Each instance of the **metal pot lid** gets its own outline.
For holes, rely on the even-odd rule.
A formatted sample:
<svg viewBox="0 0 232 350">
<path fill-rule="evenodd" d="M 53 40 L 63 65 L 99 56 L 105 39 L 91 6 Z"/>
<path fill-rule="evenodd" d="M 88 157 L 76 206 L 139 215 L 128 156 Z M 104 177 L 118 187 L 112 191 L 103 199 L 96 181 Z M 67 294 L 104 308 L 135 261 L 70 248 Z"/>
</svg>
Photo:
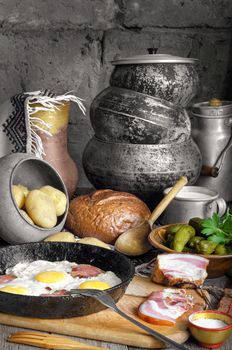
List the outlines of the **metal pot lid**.
<svg viewBox="0 0 232 350">
<path fill-rule="evenodd" d="M 118 65 L 137 64 L 144 64 L 155 63 L 153 64 L 160 63 L 184 63 L 193 64 L 197 63 L 198 59 L 181 57 L 165 54 L 146 54 L 144 55 L 139 55 L 120 59 L 110 62 L 114 65 Z"/>
<path fill-rule="evenodd" d="M 211 100 L 194 104 L 192 108 L 192 111 L 193 115 L 200 117 L 216 118 L 220 117 L 222 118 L 231 117 L 232 115 L 232 101 L 229 101 L 217 99 L 211 99 Z"/>
</svg>

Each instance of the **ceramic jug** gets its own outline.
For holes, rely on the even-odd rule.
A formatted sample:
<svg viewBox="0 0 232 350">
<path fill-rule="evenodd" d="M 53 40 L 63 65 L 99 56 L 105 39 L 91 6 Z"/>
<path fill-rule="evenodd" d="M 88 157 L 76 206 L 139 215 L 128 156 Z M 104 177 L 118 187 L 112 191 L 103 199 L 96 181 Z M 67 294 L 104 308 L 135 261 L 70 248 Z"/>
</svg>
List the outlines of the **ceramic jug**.
<svg viewBox="0 0 232 350">
<path fill-rule="evenodd" d="M 70 105 L 70 101 L 65 101 L 56 108 L 49 110 L 41 110 L 33 115 L 42 120 L 44 123 L 37 132 L 42 142 L 44 151 L 43 158 L 45 160 L 53 166 L 58 172 L 62 178 L 65 184 L 70 198 L 74 195 L 77 186 L 78 178 L 78 172 L 76 164 L 70 156 L 68 151 L 67 140 L 67 132 L 69 119 Z M 39 105 L 34 105 L 35 108 Z"/>
<path fill-rule="evenodd" d="M 192 113 L 194 118 L 193 122 L 192 133 L 193 138 L 197 144 L 202 154 L 203 162 L 203 166 L 201 171 L 201 175 L 197 181 L 196 185 L 207 187 L 216 191 L 227 201 L 232 201 L 232 188 L 231 184 L 232 164 L 232 101 L 222 101 L 215 99 L 211 100 L 211 101 L 199 103 L 193 105 Z"/>
</svg>

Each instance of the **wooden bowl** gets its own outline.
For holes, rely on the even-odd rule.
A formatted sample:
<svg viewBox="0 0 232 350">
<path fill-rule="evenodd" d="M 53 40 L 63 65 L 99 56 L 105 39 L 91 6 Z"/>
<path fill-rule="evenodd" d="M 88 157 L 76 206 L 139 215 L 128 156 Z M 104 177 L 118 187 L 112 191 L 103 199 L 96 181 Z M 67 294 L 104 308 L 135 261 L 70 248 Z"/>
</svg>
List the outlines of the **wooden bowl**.
<svg viewBox="0 0 232 350">
<path fill-rule="evenodd" d="M 208 277 L 209 278 L 214 278 L 222 276 L 228 271 L 232 268 L 232 255 L 209 255 L 195 254 L 206 258 L 209 260 L 209 264 L 207 269 Z M 153 230 L 152 231 L 149 236 L 149 241 L 151 245 L 164 252 L 169 253 L 177 253 L 177 252 L 170 248 L 164 245 L 166 230 L 169 227 L 176 225 L 177 224 L 169 224 L 167 225 L 161 226 Z M 195 253 L 190 253 L 193 254 Z"/>
<path fill-rule="evenodd" d="M 214 349 L 223 346 L 225 341 L 232 333 L 232 319 L 231 315 L 221 312 L 214 310 L 206 310 L 202 311 L 198 311 L 193 313 L 189 316 L 189 323 L 188 327 L 192 335 L 197 341 L 200 346 L 205 348 Z M 225 327 L 213 328 L 207 327 L 207 323 L 203 326 L 197 325 L 195 322 L 200 319 L 209 320 L 213 319 L 221 321 L 225 323 Z"/>
</svg>

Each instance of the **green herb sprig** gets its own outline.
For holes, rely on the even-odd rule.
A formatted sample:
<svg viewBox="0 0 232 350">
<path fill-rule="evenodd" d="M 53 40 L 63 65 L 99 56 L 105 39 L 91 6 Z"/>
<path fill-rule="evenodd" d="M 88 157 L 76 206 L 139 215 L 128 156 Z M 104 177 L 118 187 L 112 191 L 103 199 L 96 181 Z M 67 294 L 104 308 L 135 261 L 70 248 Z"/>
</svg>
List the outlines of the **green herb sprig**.
<svg viewBox="0 0 232 350">
<path fill-rule="evenodd" d="M 202 225 L 203 229 L 201 233 L 207 236 L 207 240 L 220 244 L 231 244 L 232 242 L 232 213 L 231 213 L 229 208 L 228 208 L 225 215 L 221 217 L 216 213 L 213 214 L 212 218 L 208 218 L 203 220 Z"/>
</svg>

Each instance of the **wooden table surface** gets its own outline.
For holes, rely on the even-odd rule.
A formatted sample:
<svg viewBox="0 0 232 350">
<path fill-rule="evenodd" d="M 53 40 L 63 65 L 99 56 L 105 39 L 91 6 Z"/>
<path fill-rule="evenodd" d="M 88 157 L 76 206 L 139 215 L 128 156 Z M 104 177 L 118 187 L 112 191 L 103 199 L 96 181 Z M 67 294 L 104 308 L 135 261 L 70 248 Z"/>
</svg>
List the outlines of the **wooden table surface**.
<svg viewBox="0 0 232 350">
<path fill-rule="evenodd" d="M 0 325 L 0 350 L 35 350 L 36 348 L 31 346 L 25 345 L 13 344 L 6 341 L 8 336 L 18 331 L 23 330 L 22 328 Z M 142 348 L 138 348 L 122 345 L 111 343 L 97 341 L 84 339 L 75 337 L 68 337 L 74 339 L 80 341 L 84 343 L 102 347 L 109 350 L 142 350 Z M 205 282 L 210 285 L 215 285 L 219 287 L 228 287 L 232 288 L 232 276 L 230 281 L 226 276 L 221 278 L 208 280 Z M 203 349 L 196 344 L 192 338 L 188 338 L 190 339 L 184 345 L 191 350 L 198 350 Z M 223 347 L 220 348 L 220 350 L 232 350 L 232 335 L 225 343 Z M 90 192 L 85 190 L 79 192 L 83 193 Z M 232 208 L 232 203 L 229 203 L 229 207 Z M 173 348 L 169 348 L 169 350 L 176 350 Z"/>
<path fill-rule="evenodd" d="M 37 348 L 26 345 L 13 344 L 6 341 L 7 337 L 12 334 L 20 330 L 25 330 L 21 328 L 0 325 L 0 350 L 34 350 Z M 84 343 L 102 347 L 106 349 L 113 350 L 140 350 L 143 348 L 128 347 L 128 346 L 110 343 L 84 339 L 75 337 L 69 337 L 72 339 L 78 340 Z M 206 284 L 211 285 L 216 285 L 220 287 L 231 287 L 232 281 L 226 277 L 208 280 L 207 279 Z M 191 337 L 184 345 L 191 350 L 197 350 L 201 349 L 194 341 Z M 224 346 L 219 349 L 223 350 L 232 350 L 232 335 L 224 345 Z M 171 350 L 176 350 L 173 348 L 168 348 Z"/>
</svg>

